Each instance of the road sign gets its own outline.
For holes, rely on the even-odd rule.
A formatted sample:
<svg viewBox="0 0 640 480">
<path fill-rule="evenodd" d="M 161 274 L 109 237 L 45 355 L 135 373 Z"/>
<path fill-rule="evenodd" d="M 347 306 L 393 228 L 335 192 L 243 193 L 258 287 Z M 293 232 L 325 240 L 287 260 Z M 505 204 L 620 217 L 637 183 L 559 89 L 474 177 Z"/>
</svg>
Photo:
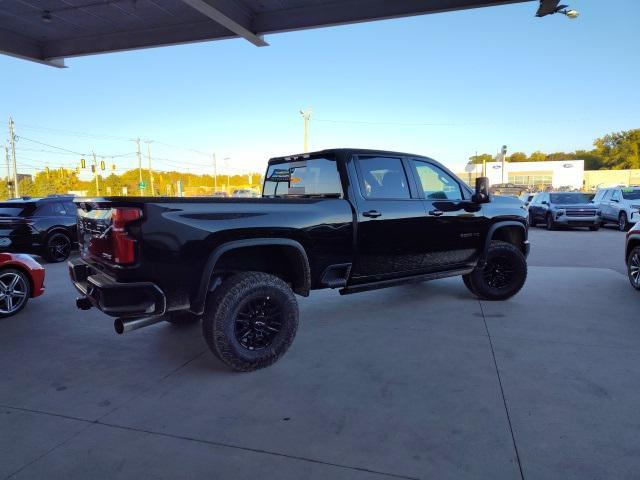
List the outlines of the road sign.
<svg viewBox="0 0 640 480">
<path fill-rule="evenodd" d="M 145 182 L 144 181 L 140 181 L 142 182 L 139 182 L 139 188 L 142 190 L 144 190 L 146 186 Z"/>
</svg>

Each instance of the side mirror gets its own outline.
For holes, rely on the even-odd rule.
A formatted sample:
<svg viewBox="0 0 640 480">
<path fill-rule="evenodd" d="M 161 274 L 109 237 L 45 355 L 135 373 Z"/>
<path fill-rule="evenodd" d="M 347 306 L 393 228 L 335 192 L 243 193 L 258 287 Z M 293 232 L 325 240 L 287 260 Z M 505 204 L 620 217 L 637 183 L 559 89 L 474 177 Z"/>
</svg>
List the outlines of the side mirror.
<svg viewBox="0 0 640 480">
<path fill-rule="evenodd" d="M 489 179 L 486 177 L 477 177 L 476 180 L 475 189 L 475 193 L 472 197 L 472 201 L 479 204 L 486 203 L 490 202 L 489 187 Z"/>
<path fill-rule="evenodd" d="M 611 199 L 612 202 L 619 203 L 619 200 L 617 199 Z"/>
<path fill-rule="evenodd" d="M 545 200 L 546 201 L 542 201 L 541 204 L 545 205 L 549 205 L 549 202 Z"/>
</svg>

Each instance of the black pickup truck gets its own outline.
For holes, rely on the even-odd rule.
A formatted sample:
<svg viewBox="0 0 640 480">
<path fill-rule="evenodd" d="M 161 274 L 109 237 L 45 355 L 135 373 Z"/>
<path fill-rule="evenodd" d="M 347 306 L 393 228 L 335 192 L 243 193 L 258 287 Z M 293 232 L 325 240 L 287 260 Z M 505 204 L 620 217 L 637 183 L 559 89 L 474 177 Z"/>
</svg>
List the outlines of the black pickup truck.
<svg viewBox="0 0 640 480">
<path fill-rule="evenodd" d="M 427 157 L 402 153 L 356 149 L 334 149 L 311 153 L 270 159 L 265 177 L 262 198 L 171 198 L 119 197 L 77 199 L 80 258 L 69 262 L 70 277 L 81 294 L 76 303 L 81 310 L 96 307 L 114 318 L 118 334 L 165 320 L 175 323 L 203 320 L 203 334 L 214 355 L 233 369 L 247 371 L 269 366 L 284 354 L 294 339 L 299 321 L 295 293 L 305 297 L 314 289 L 339 288 L 340 295 L 459 275 L 473 295 L 486 300 L 505 300 L 521 290 L 527 275 L 528 234 L 527 213 L 520 200 L 489 196 L 487 179 L 479 178 L 474 192 L 441 164 Z"/>
</svg>

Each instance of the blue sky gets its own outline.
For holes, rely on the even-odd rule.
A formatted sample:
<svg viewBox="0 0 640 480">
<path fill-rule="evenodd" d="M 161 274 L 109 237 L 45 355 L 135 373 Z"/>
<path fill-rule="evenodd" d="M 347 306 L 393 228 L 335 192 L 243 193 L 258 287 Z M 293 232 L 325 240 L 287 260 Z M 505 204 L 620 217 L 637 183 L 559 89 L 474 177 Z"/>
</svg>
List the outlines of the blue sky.
<svg viewBox="0 0 640 480">
<path fill-rule="evenodd" d="M 136 148 L 127 138 L 153 139 L 152 151 L 157 169 L 183 168 L 195 172 L 212 171 L 210 158 L 194 151 L 217 153 L 220 171 L 262 170 L 268 156 L 301 152 L 303 133 L 299 108 L 313 107 L 309 145 L 313 149 L 347 146 L 400 150 L 431 156 L 454 168 L 460 168 L 475 151 L 494 153 L 504 143 L 513 151 L 589 149 L 594 138 L 613 131 L 640 127 L 640 63 L 638 59 L 640 4 L 637 0 L 570 0 L 571 5 L 582 13 L 574 22 L 561 15 L 540 19 L 534 18 L 535 2 L 266 36 L 270 46 L 262 49 L 238 39 L 68 59 L 68 69 L 58 69 L 0 56 L 0 118 L 4 125 L 9 115 L 13 115 L 19 137 L 18 165 L 22 171 L 78 164 L 78 155 L 55 155 L 51 148 L 31 142 L 26 138 L 80 152 L 96 151 L 98 155 L 131 154 Z M 134 155 L 112 159 L 120 171 L 135 165 Z"/>
</svg>

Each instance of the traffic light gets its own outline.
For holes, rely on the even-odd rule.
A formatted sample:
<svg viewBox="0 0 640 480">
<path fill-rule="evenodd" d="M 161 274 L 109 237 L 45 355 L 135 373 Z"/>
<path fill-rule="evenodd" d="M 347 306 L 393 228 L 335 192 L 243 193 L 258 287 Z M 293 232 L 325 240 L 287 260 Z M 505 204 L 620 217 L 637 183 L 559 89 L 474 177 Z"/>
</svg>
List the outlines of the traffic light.
<svg viewBox="0 0 640 480">
<path fill-rule="evenodd" d="M 96 170 L 95 165 L 91 165 L 91 172 L 94 173 L 95 173 Z"/>
<path fill-rule="evenodd" d="M 103 172 L 105 169 L 105 163 L 103 159 L 100 163 L 100 168 Z"/>
<path fill-rule="evenodd" d="M 86 167 L 86 162 L 84 158 L 81 158 L 80 163 L 80 168 L 85 169 Z"/>
</svg>

